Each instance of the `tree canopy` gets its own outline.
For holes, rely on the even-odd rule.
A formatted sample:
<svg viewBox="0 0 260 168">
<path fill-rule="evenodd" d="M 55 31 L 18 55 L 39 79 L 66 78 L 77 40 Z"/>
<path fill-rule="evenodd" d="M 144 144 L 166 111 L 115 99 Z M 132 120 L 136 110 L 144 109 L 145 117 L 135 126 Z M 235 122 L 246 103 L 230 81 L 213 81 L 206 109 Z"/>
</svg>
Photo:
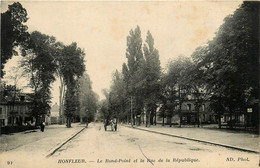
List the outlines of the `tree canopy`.
<svg viewBox="0 0 260 168">
<path fill-rule="evenodd" d="M 28 27 L 24 24 L 28 21 L 27 13 L 26 9 L 22 7 L 22 5 L 18 2 L 13 3 L 13 4 L 8 6 L 8 10 L 6 12 L 2 13 L 1 14 L 1 79 L 4 75 L 4 71 L 3 73 L 4 65 L 7 61 L 7 60 L 11 59 L 13 55 L 18 55 L 16 48 L 19 45 L 23 45 L 26 41 L 29 35 L 27 31 Z"/>
</svg>

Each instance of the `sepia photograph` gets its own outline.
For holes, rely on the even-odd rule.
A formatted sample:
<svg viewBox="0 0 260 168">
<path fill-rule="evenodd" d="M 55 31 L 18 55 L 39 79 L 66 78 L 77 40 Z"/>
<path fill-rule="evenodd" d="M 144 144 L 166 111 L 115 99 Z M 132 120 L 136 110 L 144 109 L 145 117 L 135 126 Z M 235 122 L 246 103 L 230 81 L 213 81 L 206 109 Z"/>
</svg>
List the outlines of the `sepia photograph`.
<svg viewBox="0 0 260 168">
<path fill-rule="evenodd" d="M 201 1 L 147 0 L 143 1 L 101 0 L 64 0 L 60 1 L 42 0 L 23 0 L 19 1 L 1 0 L 1 34 L 0 109 L 0 168 L 115 168 L 153 168 L 255 168 L 260 167 L 259 123 L 260 95 L 259 83 L 260 53 L 259 47 L 260 23 L 260 1 Z"/>
</svg>

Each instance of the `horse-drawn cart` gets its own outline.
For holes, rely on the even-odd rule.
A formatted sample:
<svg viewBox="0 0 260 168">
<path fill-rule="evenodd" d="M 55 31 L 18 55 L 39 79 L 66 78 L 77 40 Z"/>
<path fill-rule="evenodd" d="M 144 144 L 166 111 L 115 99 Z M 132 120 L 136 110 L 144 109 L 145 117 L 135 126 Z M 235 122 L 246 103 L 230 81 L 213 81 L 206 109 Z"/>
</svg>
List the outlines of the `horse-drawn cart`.
<svg viewBox="0 0 260 168">
<path fill-rule="evenodd" d="M 117 120 L 114 118 L 113 120 L 109 120 L 109 119 L 104 120 L 104 128 L 106 132 L 107 130 L 108 129 L 106 128 L 111 127 L 111 131 L 117 131 Z"/>
</svg>

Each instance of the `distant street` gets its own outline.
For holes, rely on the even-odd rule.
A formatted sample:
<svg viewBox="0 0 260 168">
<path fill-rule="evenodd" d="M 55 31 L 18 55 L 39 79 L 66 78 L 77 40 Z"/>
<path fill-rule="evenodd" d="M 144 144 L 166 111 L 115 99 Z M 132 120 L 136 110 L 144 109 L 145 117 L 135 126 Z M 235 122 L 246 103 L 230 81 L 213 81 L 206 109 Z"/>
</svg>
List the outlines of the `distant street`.
<svg viewBox="0 0 260 168">
<path fill-rule="evenodd" d="M 59 146 L 75 133 L 82 129 L 84 125 L 75 125 L 69 129 L 62 127 L 57 128 L 47 127 L 44 133 L 38 131 L 29 133 L 32 139 L 37 137 L 37 139 L 28 143 L 17 145 L 13 142 L 14 149 L 9 148 L 7 152 L 1 152 L 1 164 L 8 165 L 8 161 L 12 162 L 11 166 L 16 167 L 17 165 L 27 167 L 33 166 L 42 167 L 50 166 L 65 167 L 84 167 L 88 166 L 95 167 L 178 167 L 229 167 L 251 167 L 258 164 L 259 159 L 257 154 L 249 153 L 201 143 L 183 139 L 171 137 L 134 129 L 120 125 L 117 132 L 112 132 L 108 126 L 108 131 L 104 131 L 103 124 L 99 123 L 91 123 L 88 127 L 74 138 L 59 149 L 50 157 L 46 157 L 49 153 Z M 27 134 L 22 133 L 14 135 L 9 135 L 23 138 Z"/>
</svg>

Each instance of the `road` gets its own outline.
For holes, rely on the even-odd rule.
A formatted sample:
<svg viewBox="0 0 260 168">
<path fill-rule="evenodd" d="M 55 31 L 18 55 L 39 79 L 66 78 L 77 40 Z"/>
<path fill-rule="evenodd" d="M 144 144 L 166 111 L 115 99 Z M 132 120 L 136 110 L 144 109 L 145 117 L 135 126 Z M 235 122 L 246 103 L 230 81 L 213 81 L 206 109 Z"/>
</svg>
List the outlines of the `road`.
<svg viewBox="0 0 260 168">
<path fill-rule="evenodd" d="M 109 130 L 105 132 L 102 123 L 93 123 L 70 141 L 57 150 L 54 154 L 47 158 L 46 156 L 54 149 L 61 144 L 56 142 L 63 142 L 76 132 L 82 129 L 82 127 L 75 127 L 71 129 L 62 128 L 48 129 L 44 133 L 36 132 L 32 132 L 30 137 L 34 137 L 34 141 L 25 138 L 28 142 L 23 145 L 19 144 L 17 148 L 2 152 L 0 155 L 0 167 L 26 168 L 31 167 L 43 168 L 48 167 L 74 168 L 99 167 L 136 167 L 140 168 L 157 167 L 169 168 L 182 167 L 226 167 L 230 168 L 241 167 L 258 167 L 259 162 L 259 158 L 258 154 L 244 152 L 221 147 L 178 138 L 171 137 L 139 130 L 119 125 L 116 133 Z M 15 139 L 23 138 L 20 136 L 27 136 L 27 134 L 17 134 Z M 38 136 L 46 136 L 39 139 Z"/>
<path fill-rule="evenodd" d="M 257 166 L 259 159 L 257 154 L 248 153 L 216 146 L 201 143 L 183 139 L 170 137 L 142 131 L 120 126 L 119 127 L 117 132 L 108 131 L 104 131 L 102 124 L 95 124 L 86 129 L 74 139 L 59 150 L 50 158 L 60 164 L 68 165 L 68 162 L 77 162 L 78 158 L 84 163 L 74 163 L 69 165 L 88 165 L 98 167 L 188 167 L 248 167 Z M 69 161 L 65 159 L 73 159 Z"/>
</svg>

